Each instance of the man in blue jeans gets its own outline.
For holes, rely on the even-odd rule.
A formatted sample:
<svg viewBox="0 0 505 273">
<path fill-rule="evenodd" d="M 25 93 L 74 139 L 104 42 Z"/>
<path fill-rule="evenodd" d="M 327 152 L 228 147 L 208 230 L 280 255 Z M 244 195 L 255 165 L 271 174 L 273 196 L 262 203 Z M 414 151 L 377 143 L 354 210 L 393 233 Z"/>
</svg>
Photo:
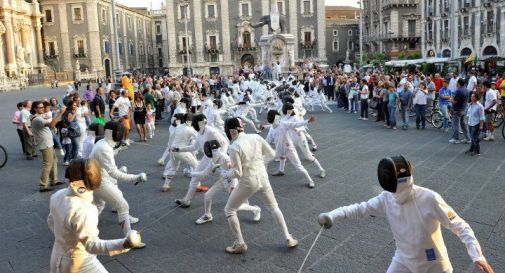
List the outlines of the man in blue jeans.
<svg viewBox="0 0 505 273">
<path fill-rule="evenodd" d="M 449 100 L 450 99 L 452 94 L 451 90 L 449 90 L 449 81 L 448 79 L 444 79 L 443 86 L 439 91 L 439 101 L 438 103 L 440 107 L 443 117 L 443 122 L 442 129 L 448 132 L 449 128 L 448 129 L 449 107 L 450 109 Z"/>
<path fill-rule="evenodd" d="M 448 141 L 453 144 L 464 143 L 470 144 L 471 142 L 469 135 L 467 124 L 465 122 L 465 113 L 467 106 L 468 98 L 469 94 L 467 88 L 464 87 L 465 83 L 463 79 L 459 79 L 457 83 L 457 88 L 453 95 L 449 100 L 452 104 L 452 132 L 453 130 L 452 138 Z M 465 138 L 461 142 L 459 139 L 459 126 L 463 132 Z"/>
<path fill-rule="evenodd" d="M 412 92 L 409 87 L 410 83 L 405 83 L 403 89 L 398 93 L 400 104 L 400 112 L 402 120 L 402 129 L 404 130 L 408 130 L 409 123 L 409 117 L 407 111 L 408 108 L 409 110 L 412 106 Z"/>
</svg>

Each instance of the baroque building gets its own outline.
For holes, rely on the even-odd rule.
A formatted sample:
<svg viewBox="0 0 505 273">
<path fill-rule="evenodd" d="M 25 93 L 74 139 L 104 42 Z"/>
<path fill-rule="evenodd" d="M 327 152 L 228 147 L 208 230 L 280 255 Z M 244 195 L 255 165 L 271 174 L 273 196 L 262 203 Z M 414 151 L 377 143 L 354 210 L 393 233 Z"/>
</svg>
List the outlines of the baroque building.
<svg viewBox="0 0 505 273">
<path fill-rule="evenodd" d="M 421 0 L 362 0 L 363 8 L 363 37 L 364 51 L 369 53 L 380 52 L 391 58 L 397 58 L 401 56 L 410 56 L 420 53 L 421 49 L 421 34 L 422 30 L 421 9 Z"/>
<path fill-rule="evenodd" d="M 356 62 L 356 54 L 359 54 L 359 21 L 360 9 L 358 8 L 346 6 L 326 6 L 326 45 L 328 61 L 327 62 L 329 65 L 342 64 L 346 61 L 352 63 Z"/>
<path fill-rule="evenodd" d="M 40 19 L 42 15 L 39 10 L 39 4 L 35 1 L 13 0 L 0 0 L 0 90 L 4 90 L 17 89 L 26 85 L 32 76 L 43 75 L 45 68 L 42 50 L 42 45 L 41 26 Z"/>
<path fill-rule="evenodd" d="M 449 58 L 453 60 L 466 60 L 473 52 L 479 61 L 492 61 L 505 54 L 505 1 L 499 0 L 422 0 L 422 14 L 424 23 L 422 37 L 422 49 L 423 57 L 428 58 Z"/>
<path fill-rule="evenodd" d="M 41 10 L 43 14 L 44 56 L 47 64 L 50 69 L 60 74 L 59 79 L 94 79 L 105 76 L 111 76 L 114 70 L 142 71 L 146 72 L 167 64 L 158 60 L 163 58 L 162 53 L 163 39 L 156 40 L 163 29 L 163 17 L 158 14 L 153 15 L 145 8 L 131 8 L 116 3 L 116 27 L 113 26 L 111 0 L 75 0 L 71 1 L 49 0 L 40 0 Z M 116 31 L 118 36 L 118 53 L 114 45 L 114 35 Z M 153 18 L 158 18 L 159 24 L 154 25 Z"/>
<path fill-rule="evenodd" d="M 190 68 L 195 74 L 228 74 L 245 65 L 252 66 L 261 64 L 261 51 L 258 43 L 262 34 L 268 34 L 268 26 L 257 28 L 252 27 L 265 16 L 269 14 L 272 1 L 276 4 L 280 14 L 285 16 L 287 32 L 295 36 L 296 44 L 294 55 L 296 62 L 300 62 L 307 58 L 311 58 L 317 61 L 326 62 L 325 15 L 325 0 L 179 0 L 166 0 L 166 13 L 168 41 L 169 69 L 172 74 L 179 74 Z"/>
</svg>

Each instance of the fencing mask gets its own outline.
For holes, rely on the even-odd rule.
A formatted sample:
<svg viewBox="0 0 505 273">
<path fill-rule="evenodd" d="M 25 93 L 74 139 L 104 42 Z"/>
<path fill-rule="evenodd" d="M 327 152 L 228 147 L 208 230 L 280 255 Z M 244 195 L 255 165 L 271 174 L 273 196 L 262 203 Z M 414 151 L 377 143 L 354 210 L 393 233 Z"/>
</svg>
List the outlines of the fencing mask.
<svg viewBox="0 0 505 273">
<path fill-rule="evenodd" d="M 110 121 L 106 123 L 104 128 L 105 132 L 105 138 L 108 143 L 115 149 L 119 148 L 120 147 L 122 142 L 125 129 L 122 123 L 113 121 Z"/>
<path fill-rule="evenodd" d="M 378 178 L 379 182 L 383 189 L 387 191 L 392 193 L 396 193 L 398 188 L 400 184 L 405 183 L 410 183 L 408 178 L 412 176 L 413 168 L 412 163 L 401 156 L 386 157 L 381 160 L 378 165 Z"/>
<path fill-rule="evenodd" d="M 204 151 L 205 155 L 209 158 L 211 158 L 215 157 L 218 150 L 221 146 L 219 142 L 216 140 L 209 140 L 204 143 Z"/>
<path fill-rule="evenodd" d="M 244 127 L 243 122 L 240 118 L 236 117 L 232 117 L 234 118 L 228 118 L 225 122 L 225 132 L 229 140 L 233 140 L 232 132 L 236 132 L 236 135 L 241 132 L 244 132 Z M 231 131 L 234 130 L 236 131 Z"/>
<path fill-rule="evenodd" d="M 192 121 L 192 125 L 195 130 L 201 134 L 205 133 L 204 132 L 205 127 L 207 123 L 207 119 L 205 115 L 203 114 L 197 114 L 193 116 Z"/>
</svg>

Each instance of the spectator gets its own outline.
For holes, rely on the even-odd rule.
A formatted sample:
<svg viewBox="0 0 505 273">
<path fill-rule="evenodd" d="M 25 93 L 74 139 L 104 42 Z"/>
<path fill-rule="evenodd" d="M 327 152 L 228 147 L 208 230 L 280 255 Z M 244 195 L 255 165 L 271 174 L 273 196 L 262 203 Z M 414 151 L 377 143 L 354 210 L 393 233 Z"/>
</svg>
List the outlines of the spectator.
<svg viewBox="0 0 505 273">
<path fill-rule="evenodd" d="M 130 127 L 131 121 L 130 122 L 131 110 L 131 105 L 129 97 L 129 93 L 128 90 L 122 90 L 121 93 L 121 97 L 118 98 L 114 104 L 111 113 L 114 113 L 117 108 L 118 112 L 118 116 L 125 129 L 125 134 L 123 143 L 128 146 L 129 146 L 132 141 L 129 138 L 129 133 L 131 126 Z"/>
<path fill-rule="evenodd" d="M 108 102 L 109 110 L 109 115 L 112 121 L 113 120 L 119 120 L 118 112 L 118 108 L 114 109 L 114 113 L 112 110 L 115 103 L 117 99 L 117 95 L 116 91 L 112 90 L 109 93 L 109 98 Z"/>
<path fill-rule="evenodd" d="M 105 102 L 103 98 L 104 92 L 103 88 L 101 87 L 100 87 L 96 89 L 96 94 L 92 102 L 91 103 L 91 111 L 94 112 L 95 117 L 93 123 L 98 123 L 104 125 L 105 125 Z"/>
<path fill-rule="evenodd" d="M 150 105 L 152 104 L 147 104 L 144 102 L 144 98 L 141 93 L 136 93 L 135 95 L 135 99 L 133 105 L 133 115 L 134 121 L 138 135 L 139 135 L 139 142 L 143 142 L 142 141 L 146 142 L 147 141 L 147 137 L 146 116 L 146 105 Z M 148 94 L 148 92 L 145 93 Z"/>
<path fill-rule="evenodd" d="M 425 129 L 426 117 L 425 119 L 426 112 L 426 108 L 428 95 L 428 91 L 426 89 L 426 84 L 422 81 L 419 85 L 418 89 L 413 93 L 414 107 L 416 114 L 416 129 Z"/>
<path fill-rule="evenodd" d="M 392 127 L 393 130 L 397 130 L 396 123 L 396 107 L 399 103 L 398 95 L 395 89 L 395 85 L 390 85 L 388 89 L 389 89 L 389 102 L 388 107 L 390 122 L 390 126 L 386 128 L 388 128 Z"/>
<path fill-rule="evenodd" d="M 400 112 L 402 120 L 402 129 L 404 130 L 408 130 L 409 124 L 409 117 L 408 112 L 412 107 L 412 92 L 409 84 L 405 84 L 402 89 L 398 94 L 399 104 L 400 108 Z"/>
<path fill-rule="evenodd" d="M 23 138 L 25 145 L 26 155 L 26 159 L 28 160 L 32 160 L 37 156 L 35 152 L 35 146 L 31 129 L 31 126 L 30 122 L 32 102 L 28 100 L 27 100 L 23 102 L 23 109 L 20 114 L 20 119 L 23 126 Z"/>
<path fill-rule="evenodd" d="M 391 124 L 390 123 L 389 102 L 389 85 L 393 83 L 391 83 L 386 81 L 382 83 L 381 88 L 381 92 L 380 96 L 382 99 L 382 109 L 384 113 L 385 121 L 384 127 L 389 128 L 390 128 Z"/>
<path fill-rule="evenodd" d="M 55 117 L 48 120 L 44 118 L 45 108 L 43 102 L 39 101 L 33 103 L 32 110 L 33 116 L 31 120 L 34 140 L 42 154 L 42 158 L 43 162 L 39 185 L 39 192 L 45 192 L 53 189 L 49 188 L 48 181 L 51 186 L 56 186 L 64 183 L 58 181 L 57 160 L 56 154 L 55 154 L 53 138 L 50 128 L 54 127 L 61 117 L 65 110 L 65 108 L 60 109 L 59 113 Z"/>
<path fill-rule="evenodd" d="M 439 105 L 443 116 L 443 120 L 442 129 L 446 132 L 448 132 L 449 128 L 448 129 L 449 109 L 450 105 L 449 104 L 449 100 L 451 97 L 452 93 L 450 89 L 449 88 L 449 80 L 444 80 L 443 86 L 439 91 Z"/>
<path fill-rule="evenodd" d="M 92 90 L 91 89 L 91 85 L 88 84 L 86 88 L 85 94 L 84 95 L 84 99 L 89 102 L 90 102 L 94 99 L 94 95 Z"/>
<path fill-rule="evenodd" d="M 80 157 L 82 157 L 82 153 L 83 145 L 86 134 L 87 129 L 87 125 L 90 124 L 89 117 L 89 108 L 86 100 L 83 101 L 77 94 L 74 98 L 74 100 L 77 104 L 77 117 L 76 117 L 80 132 L 78 139 L 79 143 L 77 154 L 77 157 L 73 157 L 72 159 Z"/>
<path fill-rule="evenodd" d="M 23 104 L 24 103 L 20 102 L 17 104 L 17 108 L 18 110 L 13 114 L 12 123 L 15 124 L 18 136 L 20 140 L 22 148 L 23 154 L 24 154 L 28 153 L 26 151 L 25 144 L 23 136 L 23 124 L 21 121 L 21 113 L 23 109 Z"/>
<path fill-rule="evenodd" d="M 494 118 L 496 114 L 497 104 L 497 98 L 495 90 L 492 88 L 492 84 L 489 82 L 485 82 L 484 85 L 487 91 L 486 91 L 484 99 L 484 106 L 485 120 L 487 128 L 486 136 L 483 140 L 490 141 L 495 141 L 494 134 Z"/>
<path fill-rule="evenodd" d="M 478 82 L 474 71 L 471 71 L 468 73 L 469 77 L 468 84 L 466 89 L 468 94 L 469 91 L 470 92 L 474 92 L 476 91 L 476 87 Z"/>
<path fill-rule="evenodd" d="M 360 120 L 368 120 L 368 103 L 369 89 L 367 83 L 367 82 L 364 78 L 361 82 L 362 84 L 362 88 L 360 92 L 360 98 L 361 102 L 360 109 Z"/>
<path fill-rule="evenodd" d="M 464 153 L 469 154 L 472 156 L 476 155 L 480 155 L 480 146 L 479 144 L 480 140 L 479 136 L 484 124 L 485 117 L 484 112 L 484 107 L 480 104 L 479 100 L 481 95 L 475 92 L 471 97 L 471 102 L 467 112 L 469 130 L 470 130 L 471 141 L 471 145 L 469 150 Z"/>
<path fill-rule="evenodd" d="M 448 141 L 453 144 L 464 143 L 471 143 L 469 135 L 467 126 L 464 120 L 464 117 L 467 105 L 468 97 L 468 89 L 464 87 L 465 83 L 463 79 L 458 79 L 458 88 L 449 101 L 452 103 L 452 132 L 453 130 L 452 138 Z M 459 136 L 459 129 L 461 129 L 465 138 L 460 143 Z"/>
</svg>

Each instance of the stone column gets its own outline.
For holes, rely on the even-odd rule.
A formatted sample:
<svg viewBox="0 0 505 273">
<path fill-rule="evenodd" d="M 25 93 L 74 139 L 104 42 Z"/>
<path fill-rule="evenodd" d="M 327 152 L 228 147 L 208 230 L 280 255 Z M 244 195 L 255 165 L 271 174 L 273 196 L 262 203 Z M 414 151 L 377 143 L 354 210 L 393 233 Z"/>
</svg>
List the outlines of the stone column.
<svg viewBox="0 0 505 273">
<path fill-rule="evenodd" d="M 3 51 L 3 42 L 2 35 L 5 34 L 6 30 L 5 27 L 1 21 L 0 23 L 0 78 L 6 77 L 5 76 L 5 61 L 4 59 L 5 55 Z"/>
<path fill-rule="evenodd" d="M 175 17 L 178 11 L 174 9 L 178 6 L 174 5 L 174 0 L 166 0 L 166 8 L 167 26 L 167 30 L 169 50 L 169 66 L 171 67 L 176 66 L 178 62 L 176 49 L 178 44 L 176 36 L 176 24 Z M 169 71 L 172 73 L 174 71 Z"/>
<path fill-rule="evenodd" d="M 204 33 L 203 32 L 202 23 L 201 4 L 201 0 L 194 0 L 196 1 L 191 1 L 193 5 L 193 12 L 192 16 L 194 24 L 194 34 L 195 42 L 194 42 L 196 54 L 196 62 L 199 63 L 203 63 L 204 61 L 204 47 L 205 41 L 203 37 Z"/>
<path fill-rule="evenodd" d="M 300 12 L 298 9 L 297 4 L 298 0 L 289 0 L 289 15 L 290 33 L 294 36 L 296 43 L 294 47 L 294 50 L 295 60 L 299 58 L 298 51 L 298 43 L 299 45 L 298 39 L 299 33 L 298 28 L 298 24 L 297 19 Z"/>
<path fill-rule="evenodd" d="M 270 0 L 262 0 L 261 2 L 261 6 L 262 14 L 263 16 L 268 15 L 269 15 L 270 11 Z M 263 35 L 267 35 L 269 30 L 268 27 L 268 25 L 261 27 L 262 33 Z M 239 8 L 241 8 L 240 6 Z M 253 8 L 252 6 L 251 8 Z"/>
<path fill-rule="evenodd" d="M 42 26 L 40 22 L 40 19 L 37 19 L 37 22 L 34 22 L 35 30 L 35 36 L 36 40 L 35 44 L 37 48 L 37 58 L 38 66 L 41 67 L 45 66 L 44 63 L 43 43 L 41 31 Z"/>
<path fill-rule="evenodd" d="M 124 65 L 123 67 L 125 71 L 129 69 L 130 65 L 129 58 L 129 46 L 127 37 L 128 37 L 127 33 L 128 33 L 127 23 L 126 16 L 125 12 L 122 13 L 122 18 L 119 19 L 122 20 L 121 26 L 123 27 L 123 53 L 125 58 Z"/>
<path fill-rule="evenodd" d="M 90 0 L 86 3 L 88 34 L 87 44 L 89 45 L 87 54 L 89 59 L 91 63 L 91 72 L 99 72 L 104 70 L 102 64 L 101 48 L 102 42 L 99 33 L 99 19 L 97 18 L 98 14 L 97 1 L 95 0 Z"/>
<path fill-rule="evenodd" d="M 319 60 L 325 62 L 327 61 L 326 52 L 326 27 L 325 6 L 325 1 L 323 0 L 317 0 L 317 38 L 318 56 Z"/>
<path fill-rule="evenodd" d="M 11 14 L 5 12 L 4 17 L 4 23 L 6 31 L 5 32 L 6 53 L 7 61 L 6 71 L 8 76 L 10 76 L 17 71 L 17 65 L 15 55 L 14 35 L 13 30 L 12 18 Z"/>
<path fill-rule="evenodd" d="M 67 6 L 63 0 L 58 5 L 59 18 L 61 18 L 59 23 L 60 29 L 61 42 L 61 46 L 62 54 L 61 59 L 63 62 L 63 70 L 66 72 L 73 72 L 72 62 L 72 53 L 70 43 L 70 39 L 68 29 L 68 20 L 72 20 L 67 14 L 67 9 L 66 11 Z"/>
<path fill-rule="evenodd" d="M 470 31 L 469 35 L 473 36 L 473 43 L 474 53 L 477 57 L 479 60 L 482 56 L 481 55 L 481 41 L 482 37 L 481 20 L 481 13 L 480 11 L 475 13 L 475 20 L 473 23 L 470 15 L 469 19 L 470 21 L 469 26 L 474 28 L 473 31 Z M 477 0 L 476 7 L 481 7 L 479 2 L 481 1 Z"/>
<path fill-rule="evenodd" d="M 138 28 L 137 24 L 138 22 L 138 18 L 133 17 L 132 20 L 133 20 L 132 24 L 133 24 L 134 37 L 135 55 L 135 68 L 138 69 L 140 68 L 139 54 L 138 50 L 139 46 L 138 35 Z M 154 65 L 156 68 L 157 64 L 157 63 L 156 60 Z M 154 28 L 153 30 L 153 34 L 155 32 Z M 157 55 L 157 52 L 156 53 Z M 159 56 L 158 57 L 159 59 Z"/>
<path fill-rule="evenodd" d="M 231 40 L 229 30 L 230 30 L 229 21 L 229 11 L 228 0 L 221 0 L 221 15 L 222 29 L 221 33 L 222 39 L 222 44 L 224 57 L 224 61 L 226 64 L 230 64 L 232 62 L 231 57 Z"/>
</svg>

